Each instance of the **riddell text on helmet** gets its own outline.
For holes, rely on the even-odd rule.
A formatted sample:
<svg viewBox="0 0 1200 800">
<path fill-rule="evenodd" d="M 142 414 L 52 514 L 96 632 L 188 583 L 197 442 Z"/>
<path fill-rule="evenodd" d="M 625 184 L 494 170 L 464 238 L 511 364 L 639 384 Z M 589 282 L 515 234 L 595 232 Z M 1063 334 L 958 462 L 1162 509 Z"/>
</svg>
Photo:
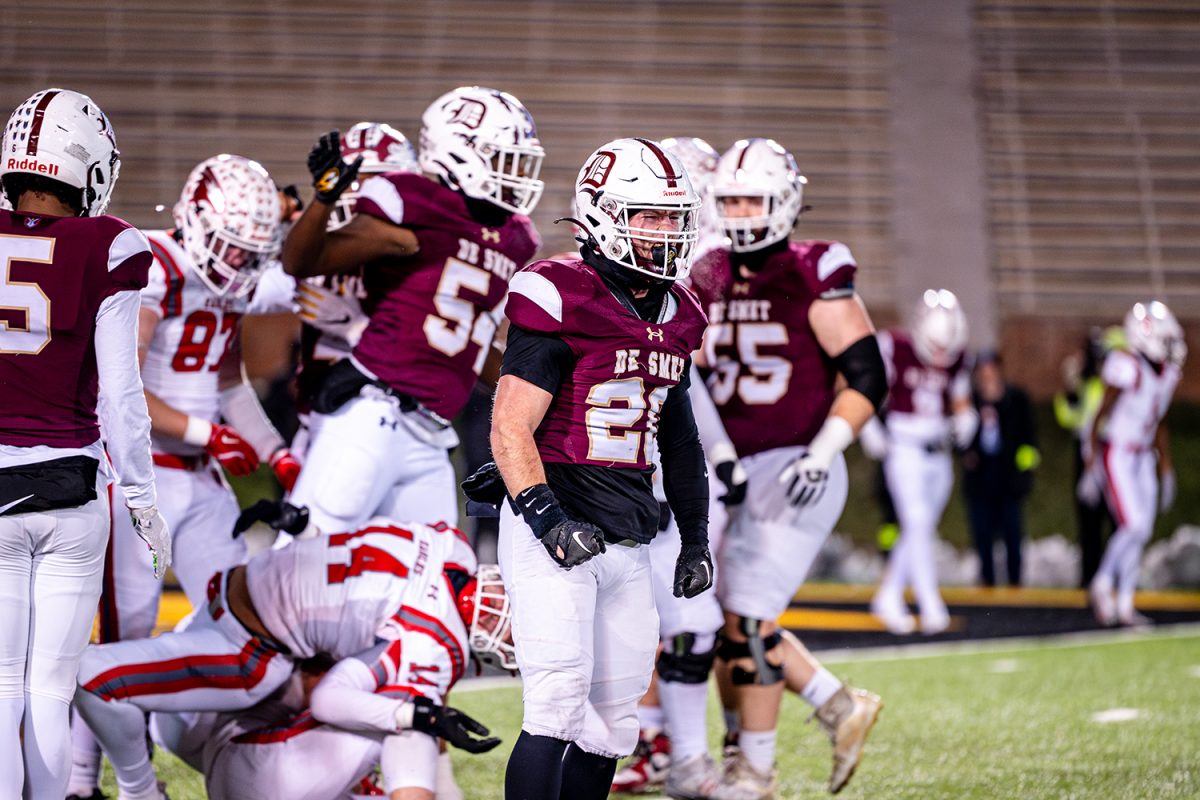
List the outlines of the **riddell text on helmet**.
<svg viewBox="0 0 1200 800">
<path fill-rule="evenodd" d="M 25 170 L 52 175 L 56 175 L 60 172 L 58 165 L 41 163 L 33 159 L 28 158 L 24 159 L 9 158 L 6 165 L 6 170 Z"/>
</svg>

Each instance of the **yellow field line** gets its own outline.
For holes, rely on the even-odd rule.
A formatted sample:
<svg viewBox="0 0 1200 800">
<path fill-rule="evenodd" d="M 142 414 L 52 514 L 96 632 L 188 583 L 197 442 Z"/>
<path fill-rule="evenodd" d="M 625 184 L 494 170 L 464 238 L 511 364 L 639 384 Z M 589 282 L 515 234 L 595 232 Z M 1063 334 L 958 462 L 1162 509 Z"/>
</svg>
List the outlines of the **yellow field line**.
<svg viewBox="0 0 1200 800">
<path fill-rule="evenodd" d="M 1015 588 L 955 587 L 941 587 L 942 596 L 948 604 L 963 606 L 998 606 L 1072 608 L 1085 608 L 1088 604 L 1085 590 L 1052 588 Z M 794 602 L 868 603 L 876 587 L 863 585 L 813 583 L 805 585 L 795 595 Z M 1183 591 L 1148 591 L 1137 593 L 1135 600 L 1137 607 L 1144 610 L 1177 611 L 1200 611 L 1200 593 Z"/>
<path fill-rule="evenodd" d="M 885 627 L 877 618 L 866 612 L 817 609 L 792 608 L 782 614 L 778 620 L 778 625 L 791 629 L 804 629 L 850 631 L 886 631 Z M 949 631 L 959 631 L 964 629 L 966 621 L 959 617 L 952 616 Z"/>
</svg>

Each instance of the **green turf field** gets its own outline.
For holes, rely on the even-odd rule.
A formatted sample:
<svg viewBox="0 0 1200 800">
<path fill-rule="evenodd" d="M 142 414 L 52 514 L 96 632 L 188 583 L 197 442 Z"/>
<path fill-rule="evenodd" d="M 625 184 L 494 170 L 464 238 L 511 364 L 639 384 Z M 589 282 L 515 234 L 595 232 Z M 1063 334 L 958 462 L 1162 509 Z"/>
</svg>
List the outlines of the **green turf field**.
<svg viewBox="0 0 1200 800">
<path fill-rule="evenodd" d="M 1193 627 L 1132 636 L 1120 635 L 1035 643 L 963 643 L 932 651 L 915 650 L 867 653 L 826 661 L 836 673 L 883 695 L 885 707 L 857 775 L 840 797 L 855 798 L 1194 798 L 1200 795 L 1200 631 Z M 457 691 L 453 703 L 490 725 L 505 738 L 505 744 L 488 755 L 456 758 L 458 780 L 471 800 L 502 798 L 502 777 L 509 748 L 520 726 L 518 688 Z M 780 733 L 780 798 L 824 797 L 830 749 L 815 724 L 805 724 L 809 707 L 789 696 Z M 203 799 L 202 785 L 186 766 L 160 754 L 159 767 L 173 800 Z M 1122 721 L 1097 722 L 1093 716 L 1107 711 Z M 110 797 L 116 795 L 109 776 L 105 785 Z"/>
</svg>

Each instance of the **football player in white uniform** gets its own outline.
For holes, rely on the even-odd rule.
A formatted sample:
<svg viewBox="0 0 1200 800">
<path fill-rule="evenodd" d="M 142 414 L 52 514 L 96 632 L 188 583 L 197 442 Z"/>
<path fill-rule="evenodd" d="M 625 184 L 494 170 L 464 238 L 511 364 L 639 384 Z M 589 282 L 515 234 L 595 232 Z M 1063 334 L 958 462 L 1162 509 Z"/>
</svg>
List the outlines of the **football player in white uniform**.
<svg viewBox="0 0 1200 800">
<path fill-rule="evenodd" d="M 205 775 L 208 794 L 214 800 L 247 800 L 271 797 L 318 800 L 343 796 L 379 764 L 387 793 L 408 789 L 407 799 L 427 800 L 440 785 L 437 736 L 471 753 L 484 752 L 499 744 L 498 738 L 479 739 L 488 731 L 454 709 L 441 707 L 457 676 L 451 652 L 434 630 L 388 624 L 384 641 L 340 662 L 323 677 L 304 661 L 284 686 L 253 708 L 237 712 L 156 712 L 150 717 L 153 738 Z M 458 596 L 467 608 L 440 607 L 445 631 L 462 631 L 454 616 L 471 625 L 477 652 L 481 650 L 480 639 L 507 630 L 507 605 L 496 565 L 481 565 L 476 589 L 466 572 L 450 570 L 445 574 L 468 584 Z M 465 648 L 467 643 L 455 639 L 455 647 Z"/>
<path fill-rule="evenodd" d="M 956 297 L 948 290 L 927 290 L 919 304 L 911 332 L 887 331 L 879 333 L 880 348 L 888 368 L 889 396 L 886 411 L 886 433 L 875 418 L 865 428 L 861 443 L 869 454 L 883 459 L 885 476 L 899 522 L 900 536 L 890 555 L 886 571 L 871 604 L 871 610 L 893 634 L 910 634 L 916 628 L 904 602 L 903 591 L 911 584 L 920 610 L 920 630 L 927 635 L 941 633 L 951 621 L 938 589 L 934 548 L 937 526 L 953 488 L 952 447 L 965 448 L 973 438 L 979 421 L 971 399 L 970 369 L 965 353 L 968 337 L 967 320 Z"/>
<path fill-rule="evenodd" d="M 1182 373 L 1186 350 L 1181 326 L 1166 305 L 1159 301 L 1136 303 L 1124 318 L 1127 349 L 1111 351 L 1105 359 L 1101 374 L 1106 394 L 1091 430 L 1088 474 L 1102 474 L 1105 497 L 1117 527 L 1105 550 L 1099 570 L 1090 585 L 1089 596 L 1097 619 L 1101 624 L 1135 625 L 1150 622 L 1135 610 L 1134 597 L 1143 548 L 1152 536 L 1156 512 L 1168 510 L 1174 501 L 1176 483 L 1164 417 Z"/>
<path fill-rule="evenodd" d="M 229 535 L 240 509 L 221 471 L 245 476 L 268 460 L 286 487 L 294 480 L 299 468 L 262 410 L 258 398 L 244 377 L 239 340 L 239 320 L 248 312 L 257 276 L 280 247 L 279 202 L 273 180 L 258 163 L 239 156 L 221 155 L 203 161 L 192 170 L 174 212 L 176 229 L 146 232 L 154 258 L 147 287 L 141 293 L 138 338 L 142 380 L 151 418 L 154 470 L 161 497 L 161 509 L 174 537 L 175 574 L 193 607 L 203 605 L 206 583 L 215 571 L 244 561 L 244 542 Z M 128 523 L 118 518 L 114 527 L 101 610 L 101 642 L 143 638 L 154 629 L 162 585 L 147 568 L 147 554 Z M 70 794 L 89 798 L 98 783 L 99 752 L 83 727 L 76 725 Z"/>
<path fill-rule="evenodd" d="M 69 775 L 68 711 L 79 660 L 92 626 L 112 516 L 129 520 L 125 513 L 112 514 L 112 480 L 118 484 L 132 516 L 132 529 L 152 547 L 146 576 L 152 581 L 170 565 L 170 534 L 158 514 L 149 445 L 149 420 L 137 368 L 135 331 L 139 289 L 146 284 L 150 255 L 145 237 L 122 220 L 104 214 L 119 172 L 120 158 L 108 119 L 91 98 L 71 90 L 49 89 L 30 96 L 9 118 L 3 134 L 4 165 L 0 173 L 5 201 L 0 212 L 0 259 L 4 264 L 0 293 L 0 385 L 5 388 L 0 410 L 0 797 L 62 800 Z"/>
<path fill-rule="evenodd" d="M 147 639 L 92 646 L 83 656 L 75 704 L 97 735 L 114 766 L 122 798 L 133 800 L 161 797 L 145 746 L 145 711 L 239 711 L 256 705 L 289 679 L 294 662 L 325 653 L 337 661 L 366 651 L 378 643 L 415 633 L 414 654 L 427 653 L 452 684 L 467 669 L 468 643 L 480 652 L 496 652 L 511 662 L 506 612 L 486 617 L 479 610 L 497 599 L 483 596 L 485 585 L 474 579 L 475 559 L 461 532 L 443 525 L 399 524 L 377 517 L 360 530 L 299 540 L 285 547 L 259 553 L 248 564 L 215 574 L 208 585 L 207 600 L 185 630 Z M 398 714 L 398 704 L 390 702 L 394 730 L 413 726 L 414 717 Z M 337 700 L 327 705 L 333 717 L 339 713 Z"/>
</svg>

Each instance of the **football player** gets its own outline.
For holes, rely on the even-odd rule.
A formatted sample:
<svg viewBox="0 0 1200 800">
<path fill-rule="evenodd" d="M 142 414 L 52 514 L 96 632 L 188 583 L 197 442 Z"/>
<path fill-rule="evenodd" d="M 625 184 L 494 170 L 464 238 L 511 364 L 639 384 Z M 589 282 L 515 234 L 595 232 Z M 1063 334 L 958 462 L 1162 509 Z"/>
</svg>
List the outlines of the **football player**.
<svg viewBox="0 0 1200 800">
<path fill-rule="evenodd" d="M 273 182 L 261 164 L 240 156 L 220 155 L 202 161 L 190 173 L 174 211 L 175 229 L 146 232 L 154 258 L 147 287 L 142 291 L 138 330 L 139 359 L 152 425 L 155 476 L 161 492 L 162 515 L 171 527 L 176 555 L 174 572 L 193 607 L 203 605 L 207 581 L 215 571 L 244 561 L 244 543 L 227 535 L 239 515 L 238 503 L 223 474 L 246 475 L 268 460 L 286 489 L 295 480 L 300 468 L 267 418 L 243 372 L 239 334 L 241 317 L 248 312 L 258 276 L 280 247 L 279 199 Z M 107 568 L 100 637 L 104 642 L 148 637 L 155 625 L 162 584 L 145 567 L 146 554 L 125 522 L 117 519 Z M 92 795 L 99 781 L 100 754 L 87 732 L 76 723 L 70 794 L 85 798 Z"/>
<path fill-rule="evenodd" d="M 146 711 L 238 711 L 256 705 L 288 679 L 294 662 L 323 652 L 338 661 L 370 649 L 380 640 L 395 639 L 398 631 L 415 631 L 436 643 L 452 682 L 463 674 L 467 663 L 466 641 L 481 652 L 504 650 L 508 632 L 492 622 L 488 631 L 479 609 L 482 584 L 474 579 L 475 558 L 461 533 L 445 526 L 401 525 L 379 517 L 360 530 L 306 539 L 256 555 L 248 564 L 215 574 L 208 586 L 207 600 L 185 630 L 147 639 L 92 646 L 83 657 L 75 703 L 111 759 L 123 799 L 161 797 L 144 743 Z"/>
<path fill-rule="evenodd" d="M 1125 316 L 1124 326 L 1127 349 L 1112 350 L 1106 357 L 1100 374 L 1105 386 L 1104 398 L 1091 430 L 1087 474 L 1102 474 L 1105 497 L 1117 527 L 1106 548 L 1099 568 L 1090 585 L 1089 596 L 1097 620 L 1102 624 L 1141 625 L 1150 621 L 1134 609 L 1134 598 L 1142 551 L 1152 535 L 1156 512 L 1169 510 L 1175 499 L 1176 483 L 1164 416 L 1181 377 L 1186 350 L 1182 329 L 1172 312 L 1161 301 L 1137 302 Z"/>
<path fill-rule="evenodd" d="M 254 297 L 254 308 L 262 313 L 286 313 L 295 310 L 303 324 L 300 336 L 299 362 L 296 373 L 296 403 L 301 425 L 289 448 L 301 460 L 311 440 L 311 401 L 333 363 L 349 356 L 366 326 L 369 317 L 363 304 L 367 299 L 361 268 L 340 274 L 318 276 L 298 284 L 276 261 L 262 276 Z M 340 139 L 342 158 L 349 164 L 362 156 L 359 174 L 361 181 L 355 181 L 339 196 L 328 221 L 330 232 L 344 227 L 352 218 L 362 182 L 376 175 L 392 172 L 419 173 L 416 151 L 404 134 L 387 124 L 363 121 L 349 128 Z"/>
<path fill-rule="evenodd" d="M 715 592 L 688 599 L 672 595 L 673 573 L 680 550 L 679 531 L 668 508 L 660 522 L 661 532 L 650 544 L 654 594 L 660 625 L 661 650 L 650 690 L 638 706 L 640 737 L 632 760 L 615 775 L 613 792 L 642 792 L 664 783 L 666 793 L 673 797 L 707 796 L 720 779 L 708 754 L 706 716 L 708 679 L 715 656 L 716 635 L 724 621 Z M 746 477 L 702 378 L 693 365 L 689 395 L 700 438 L 710 465 L 709 550 L 718 551 L 727 516 L 726 507 L 740 504 L 746 492 Z M 702 253 L 726 241 L 712 200 L 711 185 L 720 155 L 705 141 L 694 136 L 662 139 L 661 147 L 679 158 L 701 199 L 697 253 Z M 660 474 L 656 469 L 654 487 L 661 505 L 666 506 Z"/>
<path fill-rule="evenodd" d="M 492 89 L 464 86 L 437 99 L 423 115 L 419 159 L 422 174 L 391 173 L 362 184 L 353 220 L 331 233 L 327 224 L 339 197 L 352 185 L 362 161 L 348 163 L 341 155 L 336 131 L 321 139 L 308 158 L 317 195 L 288 236 L 283 253 L 284 268 L 298 279 L 357 270 L 368 263 L 363 279 L 371 319 L 350 357 L 334 365 L 312 405 L 323 417 L 292 499 L 311 508 L 315 527 L 325 532 L 352 529 L 372 514 L 453 522 L 458 516 L 457 489 L 447 451 L 458 443 L 449 421 L 462 409 L 491 349 L 493 335 L 501 318 L 509 279 L 534 253 L 540 241 L 528 217 L 543 191 L 538 175 L 544 155 L 531 115 L 513 95 Z"/>
<path fill-rule="evenodd" d="M 491 441 L 496 464 L 514 504 L 501 508 L 499 552 L 506 588 L 513 603 L 516 654 L 524 682 L 524 722 L 505 776 L 505 795 L 510 798 L 602 798 L 608 795 L 618 758 L 632 753 L 637 740 L 636 704 L 649 685 L 658 637 L 648 547 L 658 530 L 659 507 L 652 490 L 649 466 L 655 437 L 661 455 L 664 486 L 683 541 L 673 580 L 675 595 L 695 596 L 712 585 L 712 565 L 707 546 L 707 484 L 703 455 L 687 395 L 690 354 L 699 345 L 705 320 L 693 294 L 675 283 L 687 275 L 701 202 L 679 160 L 650 139 L 619 139 L 601 146 L 586 160 L 575 182 L 574 215 L 581 258 L 537 261 L 513 277 L 506 311 L 510 325 L 495 403 Z"/>
<path fill-rule="evenodd" d="M 468 752 L 485 752 L 500 743 L 497 738 L 477 739 L 488 731 L 456 710 L 442 706 L 458 675 L 441 631 L 458 636 L 464 628 L 453 619 L 460 611 L 445 607 L 442 629 L 388 625 L 385 641 L 338 663 L 324 677 L 303 661 L 288 683 L 252 709 L 233 713 L 155 712 L 150 720 L 153 738 L 205 775 L 207 792 L 215 800 L 279 797 L 318 800 L 343 796 L 379 763 L 388 794 L 405 789 L 414 800 L 434 797 L 439 759 L 435 735 Z M 497 567 L 483 564 L 478 573 L 478 591 L 468 585 L 458 598 L 470 606 L 460 613 L 479 639 L 507 629 L 507 608 Z M 466 572 L 448 572 L 456 580 L 467 579 Z M 454 638 L 455 648 L 466 649 L 467 642 Z M 512 663 L 510 646 L 500 663 Z"/>
<path fill-rule="evenodd" d="M 872 613 L 894 634 L 912 633 L 915 628 L 902 593 L 911 584 L 920 611 L 920 632 L 931 636 L 947 629 L 950 618 L 938 589 L 934 546 L 938 524 L 954 484 L 951 448 L 965 448 L 973 440 L 979 420 L 971 398 L 970 368 L 965 355 L 968 338 L 967 320 L 955 295 L 947 290 L 927 290 L 923 295 L 909 334 L 901 330 L 881 332 L 878 338 L 888 368 L 889 398 L 883 428 L 874 420 L 863 439 L 865 449 L 883 460 L 885 477 L 899 523 L 899 537 L 889 556 L 887 568 L 871 604 Z"/>
<path fill-rule="evenodd" d="M 803 179 L 791 154 L 771 139 L 737 141 L 721 158 L 714 183 L 715 201 L 730 243 L 699 262 L 692 280 L 709 315 L 702 364 L 711 369 L 708 387 L 749 478 L 745 504 L 730 524 L 721 552 L 719 594 L 726 621 L 717 650 L 718 677 L 735 688 L 740 749 L 727 762 L 722 784 L 713 798 L 765 798 L 773 794 L 776 729 L 784 684 L 816 709 L 816 717 L 834 744 L 831 791 L 840 791 L 856 767 L 866 737 L 882 706 L 877 695 L 844 686 L 795 639 L 776 630 L 775 620 L 786 609 L 843 510 L 848 488 L 843 452 L 886 395 L 886 379 L 871 321 L 854 288 L 855 261 L 844 243 L 829 241 L 788 241 L 802 208 Z M 840 372 L 847 387 L 835 389 Z"/>
<path fill-rule="evenodd" d="M 14 110 L 2 134 L 0 176 L 7 210 L 0 211 L 0 259 L 6 264 L 0 289 L 0 385 L 5 389 L 0 417 L 0 797 L 59 800 L 65 795 L 70 766 L 69 707 L 80 658 L 89 636 L 102 584 L 102 567 L 110 530 L 111 480 L 116 480 L 132 518 L 132 530 L 149 545 L 147 579 L 160 577 L 170 563 L 170 532 L 158 513 L 149 442 L 150 423 L 137 366 L 136 338 L 138 291 L 146 285 L 151 256 L 145 236 L 118 218 L 104 215 L 119 173 L 120 161 L 113 130 L 105 114 L 89 97 L 70 90 L 50 89 L 36 93 Z"/>
</svg>

